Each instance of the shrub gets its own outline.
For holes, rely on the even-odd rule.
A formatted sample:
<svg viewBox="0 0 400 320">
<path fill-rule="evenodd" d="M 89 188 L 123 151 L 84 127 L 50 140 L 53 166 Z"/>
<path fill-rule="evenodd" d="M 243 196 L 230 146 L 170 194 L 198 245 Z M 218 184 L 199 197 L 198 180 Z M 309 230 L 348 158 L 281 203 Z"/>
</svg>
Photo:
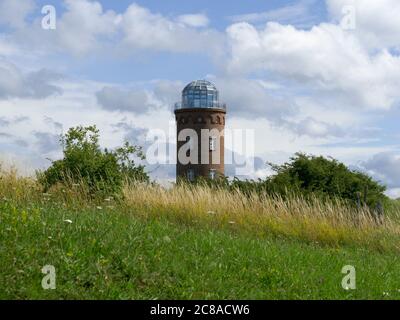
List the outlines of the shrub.
<svg viewBox="0 0 400 320">
<path fill-rule="evenodd" d="M 288 193 L 293 194 L 300 194 L 304 196 L 317 196 L 322 199 L 326 198 L 330 199 L 337 198 L 348 200 L 359 205 L 364 204 L 374 209 L 377 204 L 386 202 L 387 198 L 384 194 L 386 187 L 375 181 L 369 176 L 361 172 L 351 170 L 335 159 L 297 153 L 290 161 L 282 165 L 269 164 L 276 174 L 264 180 L 252 181 L 240 181 L 236 179 L 232 182 L 231 187 L 239 189 L 246 193 L 253 191 L 279 195 L 285 197 Z"/>
<path fill-rule="evenodd" d="M 94 126 L 85 127 L 79 126 L 70 129 L 65 135 L 61 137 L 61 142 L 63 146 L 63 159 L 52 162 L 51 166 L 43 172 L 38 172 L 38 179 L 43 185 L 46 191 L 52 186 L 58 183 L 84 183 L 92 194 L 101 192 L 110 195 L 118 194 L 121 190 L 124 179 L 139 181 L 149 181 L 149 178 L 142 165 L 137 165 L 133 159 L 134 157 L 144 160 L 144 155 L 140 147 L 131 145 L 127 141 L 123 146 L 112 151 L 105 149 L 101 149 L 99 145 L 99 130 Z"/>
</svg>

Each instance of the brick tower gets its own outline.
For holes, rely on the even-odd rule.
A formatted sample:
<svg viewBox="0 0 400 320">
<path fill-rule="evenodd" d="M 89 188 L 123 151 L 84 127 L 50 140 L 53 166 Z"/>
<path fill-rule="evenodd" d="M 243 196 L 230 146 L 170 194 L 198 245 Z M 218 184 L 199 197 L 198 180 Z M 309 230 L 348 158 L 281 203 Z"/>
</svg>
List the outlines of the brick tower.
<svg viewBox="0 0 400 320">
<path fill-rule="evenodd" d="M 177 127 L 177 180 L 185 178 L 192 182 L 198 177 L 213 179 L 224 175 L 224 134 L 226 107 L 224 104 L 220 104 L 218 91 L 214 85 L 208 81 L 204 80 L 198 80 L 192 82 L 185 87 L 182 92 L 182 102 L 175 104 L 175 115 Z"/>
</svg>

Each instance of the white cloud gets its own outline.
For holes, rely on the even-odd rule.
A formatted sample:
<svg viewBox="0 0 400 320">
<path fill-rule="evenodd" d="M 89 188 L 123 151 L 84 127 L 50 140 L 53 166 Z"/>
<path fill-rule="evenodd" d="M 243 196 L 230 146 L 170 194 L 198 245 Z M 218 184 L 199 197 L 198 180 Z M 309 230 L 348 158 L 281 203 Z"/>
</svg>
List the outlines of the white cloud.
<svg viewBox="0 0 400 320">
<path fill-rule="evenodd" d="M 209 21 L 208 17 L 204 14 L 184 14 L 186 15 L 182 15 L 178 16 L 177 21 L 191 27 L 204 27 L 208 26 L 209 22 Z"/>
<path fill-rule="evenodd" d="M 223 41 L 223 35 L 212 29 L 206 28 L 209 22 L 208 17 L 204 14 L 189 14 L 172 17 L 167 17 L 149 10 L 135 3 L 131 4 L 124 12 L 118 13 L 113 10 L 105 10 L 99 1 L 84 0 L 64 0 L 65 10 L 57 19 L 57 30 L 47 31 L 42 30 L 40 26 L 40 19 L 36 19 L 33 23 L 17 33 L 18 39 L 23 45 L 27 43 L 37 49 L 60 53 L 67 53 L 79 57 L 91 54 L 110 54 L 115 53 L 132 55 L 138 50 L 144 50 L 174 52 L 201 52 L 209 54 L 218 52 Z"/>
<path fill-rule="evenodd" d="M 263 30 L 258 30 L 253 26 L 247 23 L 238 23 L 230 26 L 227 30 L 230 46 L 230 59 L 227 64 L 226 69 L 229 74 L 238 74 L 247 75 L 253 72 L 263 70 L 283 78 L 292 83 L 318 93 L 325 92 L 335 96 L 339 94 L 345 97 L 346 108 L 355 106 L 370 109 L 390 109 L 399 98 L 399 93 L 397 86 L 400 80 L 400 58 L 392 55 L 385 49 L 371 56 L 353 35 L 345 32 L 337 25 L 323 24 L 313 27 L 310 31 L 299 30 L 291 26 L 285 26 L 275 23 L 268 23 Z"/>
<path fill-rule="evenodd" d="M 280 92 L 285 89 L 279 84 L 269 83 L 262 81 L 243 78 L 212 78 L 220 92 L 220 97 L 222 102 L 227 103 L 228 113 L 228 117 L 238 117 L 242 119 L 264 119 L 277 128 L 284 128 L 297 135 L 318 138 L 347 138 L 351 137 L 356 138 L 361 134 L 365 136 L 367 132 L 366 124 L 370 119 L 364 116 L 360 116 L 355 110 L 343 110 L 336 107 L 335 102 L 330 101 L 322 102 L 312 98 L 299 96 L 295 97 L 289 94 L 288 96 L 276 96 L 276 90 Z"/>
<path fill-rule="evenodd" d="M 297 123 L 287 123 L 288 128 L 292 130 L 296 133 L 300 135 L 307 135 L 313 137 L 320 137 L 339 136 L 343 136 L 344 134 L 343 130 L 339 126 L 325 122 L 317 120 L 311 117 L 306 117 L 308 118 L 304 119 Z"/>
<path fill-rule="evenodd" d="M 393 188 L 388 190 L 387 191 L 386 193 L 390 198 L 395 199 L 400 199 L 400 188 Z"/>
<path fill-rule="evenodd" d="M 35 8 L 35 0 L 17 0 L 19 1 L 11 0 L 0 0 L 0 25 L 5 25 L 9 26 L 13 28 L 22 28 L 26 26 L 26 22 L 25 20 L 28 14 L 30 14 Z"/>
<path fill-rule="evenodd" d="M 336 21 L 340 21 L 343 17 L 343 9 L 346 5 L 355 7 L 356 27 L 353 33 L 357 35 L 358 38 L 362 40 L 364 44 L 370 48 L 392 47 L 400 49 L 400 40 L 399 36 L 400 30 L 400 21 L 399 17 L 400 7 L 400 2 L 396 0 L 326 0 L 329 13 Z"/>
<path fill-rule="evenodd" d="M 104 108 L 111 111 L 126 111 L 136 113 L 147 113 L 151 107 L 155 107 L 150 102 L 149 94 L 142 90 L 126 89 L 115 87 L 104 87 L 103 89 L 96 93 L 97 99 L 99 104 Z"/>
<path fill-rule="evenodd" d="M 14 44 L 10 43 L 10 39 L 4 35 L 0 34 L 0 56 L 6 57 L 15 55 L 19 53 L 19 51 Z"/>
<path fill-rule="evenodd" d="M 34 130 L 33 135 L 36 139 L 36 145 L 38 149 L 39 152 L 44 155 L 55 151 L 59 151 L 61 150 L 60 141 L 60 135 L 58 134 L 51 133 L 47 132 L 35 131 Z"/>
<path fill-rule="evenodd" d="M 61 76 L 48 70 L 43 69 L 36 71 L 25 73 L 20 70 L 17 66 L 5 60 L 0 58 L 0 99 L 19 98 L 28 98 L 41 99 L 55 94 L 59 94 L 62 92 L 61 88 L 55 85 L 54 82 L 60 79 Z"/>
<path fill-rule="evenodd" d="M 57 24 L 57 42 L 60 46 L 77 55 L 83 55 L 93 50 L 101 48 L 101 42 L 116 33 L 118 24 L 122 18 L 112 10 L 104 12 L 101 3 L 84 0 L 65 0 L 66 10 L 64 14 L 59 20 Z"/>
<path fill-rule="evenodd" d="M 400 155 L 389 152 L 382 153 L 378 153 L 368 160 L 361 163 L 360 166 L 365 169 L 368 173 L 378 180 L 383 182 L 385 184 L 390 188 L 400 188 Z"/>
<path fill-rule="evenodd" d="M 281 7 L 267 11 L 236 15 L 229 17 L 231 21 L 235 22 L 239 22 L 260 23 L 270 21 L 277 22 L 285 24 L 292 24 L 304 26 L 308 26 L 316 18 L 310 11 L 310 7 L 315 5 L 316 0 L 301 0 L 296 3 L 290 4 L 286 6 Z"/>
<path fill-rule="evenodd" d="M 292 102 L 273 97 L 267 89 L 266 91 L 264 84 L 260 81 L 248 79 L 240 77 L 236 78 L 232 77 L 233 78 L 218 78 L 212 79 L 216 84 L 221 94 L 220 99 L 227 103 L 227 105 L 230 115 L 234 116 L 238 116 L 246 118 L 262 117 L 268 119 L 272 122 L 277 123 L 281 122 L 282 118 L 293 113 L 296 109 Z"/>
<path fill-rule="evenodd" d="M 159 51 L 182 52 L 213 52 L 219 47 L 221 39 L 219 33 L 213 30 L 204 29 L 200 31 L 195 28 L 192 28 L 194 20 L 199 20 L 199 16 L 180 16 L 180 18 L 185 20 L 186 24 L 176 22 L 161 15 L 150 12 L 147 8 L 142 7 L 136 4 L 131 4 L 122 17 L 121 25 L 124 35 L 124 43 L 132 48 L 139 49 L 146 49 Z"/>
</svg>

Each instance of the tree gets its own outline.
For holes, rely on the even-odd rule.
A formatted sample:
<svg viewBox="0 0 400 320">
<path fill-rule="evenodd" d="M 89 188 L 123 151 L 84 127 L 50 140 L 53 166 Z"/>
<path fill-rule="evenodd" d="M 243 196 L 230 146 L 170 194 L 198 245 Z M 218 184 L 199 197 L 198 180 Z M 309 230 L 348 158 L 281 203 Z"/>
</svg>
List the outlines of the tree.
<svg viewBox="0 0 400 320">
<path fill-rule="evenodd" d="M 107 194 L 115 194 L 120 192 L 125 179 L 148 182 L 149 178 L 142 165 L 136 165 L 134 157 L 144 160 L 144 155 L 140 147 L 131 145 L 127 142 L 121 147 L 113 151 L 106 149 L 101 149 L 99 142 L 99 130 L 94 126 L 85 127 L 79 126 L 78 127 L 70 128 L 66 134 L 62 136 L 60 141 L 63 147 L 63 159 L 51 162 L 53 163 L 46 171 L 37 173 L 39 180 L 47 190 L 52 186 L 58 183 L 83 183 L 87 185 L 91 193 L 103 192 Z"/>
<path fill-rule="evenodd" d="M 242 181 L 235 178 L 230 184 L 230 189 L 238 189 L 247 194 L 254 192 L 285 197 L 293 194 L 301 195 L 305 197 L 316 196 L 322 199 L 327 199 L 340 198 L 360 205 L 364 204 L 375 209 L 379 203 L 387 203 L 388 198 L 384 194 L 386 187 L 375 181 L 369 176 L 361 172 L 349 169 L 343 164 L 332 158 L 328 158 L 297 153 L 289 162 L 279 165 L 268 163 L 271 167 L 275 174 L 263 180 L 259 179 L 258 181 L 250 180 Z"/>
<path fill-rule="evenodd" d="M 384 194 L 386 187 L 375 181 L 369 176 L 364 173 L 347 168 L 345 165 L 332 158 L 327 158 L 320 156 L 310 156 L 302 153 L 298 153 L 289 160 L 291 161 L 281 165 L 270 164 L 276 174 L 267 179 L 266 185 L 270 192 L 283 193 L 287 190 L 291 190 L 295 192 L 299 192 L 306 195 L 315 194 L 323 197 L 347 199 L 356 202 L 365 202 L 366 205 L 373 207 L 379 202 L 385 201 L 387 198 Z"/>
</svg>

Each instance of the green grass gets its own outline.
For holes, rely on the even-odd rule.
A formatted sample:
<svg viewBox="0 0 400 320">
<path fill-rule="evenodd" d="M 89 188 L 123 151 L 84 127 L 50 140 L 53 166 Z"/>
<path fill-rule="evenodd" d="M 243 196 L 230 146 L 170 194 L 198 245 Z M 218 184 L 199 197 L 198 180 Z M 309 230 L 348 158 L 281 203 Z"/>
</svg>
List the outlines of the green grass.
<svg viewBox="0 0 400 320">
<path fill-rule="evenodd" d="M 100 208 L 90 204 L 73 209 L 55 201 L 23 201 L 1 200 L 0 205 L 0 299 L 363 299 L 400 298 L 400 258 L 396 250 L 381 251 L 360 246 L 341 246 L 335 247 L 277 236 L 258 236 L 228 228 L 219 228 L 206 224 L 189 224 L 162 217 L 163 211 L 156 217 L 146 216 L 132 208 L 122 210 L 117 205 L 114 209 Z M 341 286 L 342 277 L 341 270 L 344 265 L 354 265 L 357 272 L 357 289 L 345 291 Z M 43 290 L 41 286 L 42 277 L 41 268 L 48 264 L 56 266 L 57 290 Z"/>
</svg>

